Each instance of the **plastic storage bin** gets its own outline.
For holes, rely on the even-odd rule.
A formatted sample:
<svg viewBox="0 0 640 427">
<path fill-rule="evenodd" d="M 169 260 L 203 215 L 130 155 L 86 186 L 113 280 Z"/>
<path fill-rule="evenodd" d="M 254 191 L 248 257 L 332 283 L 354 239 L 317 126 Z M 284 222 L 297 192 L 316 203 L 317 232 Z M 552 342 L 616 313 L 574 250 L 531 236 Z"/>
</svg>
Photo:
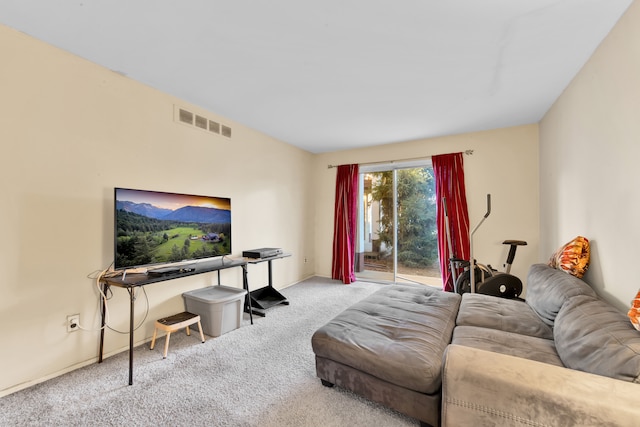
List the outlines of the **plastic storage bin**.
<svg viewBox="0 0 640 427">
<path fill-rule="evenodd" d="M 243 310 L 243 300 L 247 290 L 217 285 L 182 293 L 185 303 L 186 311 L 200 315 L 201 319 L 201 323 L 204 333 L 210 336 L 216 337 L 240 327 Z"/>
</svg>

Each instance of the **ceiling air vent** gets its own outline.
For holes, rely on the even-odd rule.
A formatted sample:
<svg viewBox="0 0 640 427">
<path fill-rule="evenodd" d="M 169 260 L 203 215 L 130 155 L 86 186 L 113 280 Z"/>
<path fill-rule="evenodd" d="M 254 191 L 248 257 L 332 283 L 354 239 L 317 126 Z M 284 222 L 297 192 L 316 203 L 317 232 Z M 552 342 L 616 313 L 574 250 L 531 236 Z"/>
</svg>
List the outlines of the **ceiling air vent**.
<svg viewBox="0 0 640 427">
<path fill-rule="evenodd" d="M 232 131 L 231 127 L 225 125 L 189 111 L 185 109 L 175 106 L 176 116 L 175 118 L 178 122 L 196 127 L 203 130 L 230 138 L 232 137 Z"/>
</svg>

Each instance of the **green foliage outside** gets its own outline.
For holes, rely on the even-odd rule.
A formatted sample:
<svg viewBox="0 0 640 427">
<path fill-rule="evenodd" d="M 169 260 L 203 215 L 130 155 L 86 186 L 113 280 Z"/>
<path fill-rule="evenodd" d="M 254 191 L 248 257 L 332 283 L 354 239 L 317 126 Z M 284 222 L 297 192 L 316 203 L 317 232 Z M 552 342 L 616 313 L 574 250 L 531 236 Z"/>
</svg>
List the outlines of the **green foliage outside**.
<svg viewBox="0 0 640 427">
<path fill-rule="evenodd" d="M 398 263 L 410 268 L 433 267 L 438 265 L 438 258 L 435 185 L 432 167 L 403 169 L 397 171 L 398 229 Z M 380 228 L 378 234 L 387 247 L 393 247 L 393 171 L 377 173 L 379 179 L 374 181 L 372 189 L 372 198 L 380 202 L 381 210 Z"/>
</svg>

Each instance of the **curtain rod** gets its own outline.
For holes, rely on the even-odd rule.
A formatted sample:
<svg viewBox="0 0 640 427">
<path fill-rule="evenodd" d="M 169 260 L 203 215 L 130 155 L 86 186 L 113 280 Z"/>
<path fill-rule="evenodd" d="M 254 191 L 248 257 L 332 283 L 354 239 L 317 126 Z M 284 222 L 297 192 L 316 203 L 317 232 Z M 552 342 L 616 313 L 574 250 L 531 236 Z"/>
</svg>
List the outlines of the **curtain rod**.
<svg viewBox="0 0 640 427">
<path fill-rule="evenodd" d="M 389 163 L 396 163 L 401 162 L 418 160 L 425 159 L 429 158 L 430 157 L 425 157 L 423 158 L 398 159 L 389 161 L 384 161 L 367 163 L 363 163 L 360 165 L 371 165 Z M 474 151 L 475 150 L 465 150 L 464 153 L 466 155 L 473 155 Z M 334 168 L 342 165 L 333 165 L 329 164 L 328 169 Z"/>
</svg>

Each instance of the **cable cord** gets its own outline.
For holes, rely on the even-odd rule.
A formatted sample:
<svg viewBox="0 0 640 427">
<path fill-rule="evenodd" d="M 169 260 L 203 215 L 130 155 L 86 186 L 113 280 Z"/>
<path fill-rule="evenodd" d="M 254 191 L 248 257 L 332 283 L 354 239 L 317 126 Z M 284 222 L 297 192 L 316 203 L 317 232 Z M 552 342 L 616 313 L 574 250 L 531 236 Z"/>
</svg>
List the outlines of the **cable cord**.
<svg viewBox="0 0 640 427">
<path fill-rule="evenodd" d="M 141 289 L 145 298 L 146 306 L 144 315 L 138 325 L 134 327 L 133 331 L 137 330 L 143 325 L 147 318 L 150 310 L 150 306 L 148 296 L 143 286 L 137 288 L 137 293 L 139 293 Z M 107 317 L 108 310 L 107 299 L 105 299 L 105 327 L 114 332 L 121 334 L 129 334 L 131 331 L 122 331 L 115 328 L 109 325 L 108 320 L 108 315 Z M 134 296 L 133 294 L 134 303 L 138 298 L 134 290 Z M 110 286 L 108 289 L 110 290 Z"/>
<path fill-rule="evenodd" d="M 77 328 L 84 331 L 91 332 L 96 332 L 102 330 L 106 326 L 106 322 L 108 318 L 107 300 L 107 296 L 103 293 L 100 287 L 101 280 L 104 276 L 111 266 L 103 271 L 97 270 L 87 275 L 88 278 L 95 279 L 95 285 L 100 295 L 100 299 L 98 301 L 98 311 L 100 311 L 100 300 L 104 300 L 105 314 L 105 325 L 97 328 L 89 328 L 83 327 L 80 321 L 77 325 Z"/>
<path fill-rule="evenodd" d="M 91 332 L 99 331 L 106 328 L 120 334 L 129 334 L 129 331 L 121 331 L 109 325 L 110 315 L 108 304 L 108 301 L 114 296 L 110 286 L 107 286 L 106 291 L 111 296 L 107 296 L 101 289 L 102 280 L 108 273 L 113 271 L 112 269 L 113 263 L 108 268 L 101 271 L 97 270 L 88 275 L 89 278 L 95 278 L 95 285 L 100 296 L 98 300 L 98 311 L 102 310 L 100 302 L 102 301 L 104 305 L 104 313 L 105 325 L 98 328 L 92 329 L 82 327 L 80 323 L 78 325 L 78 329 Z M 143 325 L 147 318 L 150 310 L 149 298 L 144 287 L 139 287 L 138 294 L 141 288 L 144 295 L 146 304 L 145 313 L 142 319 L 137 326 L 135 326 L 134 331 L 138 330 Z M 134 293 L 134 301 L 138 298 Z"/>
</svg>

